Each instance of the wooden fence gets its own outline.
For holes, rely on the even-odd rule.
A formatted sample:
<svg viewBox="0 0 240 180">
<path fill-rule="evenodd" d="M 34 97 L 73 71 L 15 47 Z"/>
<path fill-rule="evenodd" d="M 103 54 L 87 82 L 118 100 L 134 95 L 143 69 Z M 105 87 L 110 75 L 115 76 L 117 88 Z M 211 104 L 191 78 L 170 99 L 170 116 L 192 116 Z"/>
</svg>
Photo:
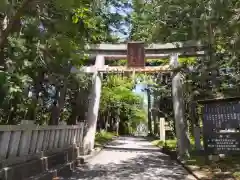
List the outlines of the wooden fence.
<svg viewBox="0 0 240 180">
<path fill-rule="evenodd" d="M 28 157 L 41 156 L 45 152 L 57 152 L 75 145 L 81 147 L 83 139 L 83 135 L 84 123 L 72 126 L 63 125 L 57 126 L 47 126 L 25 125 L 4 125 L 0 126 L 0 164 L 5 162 L 18 160 L 27 160 Z"/>
</svg>

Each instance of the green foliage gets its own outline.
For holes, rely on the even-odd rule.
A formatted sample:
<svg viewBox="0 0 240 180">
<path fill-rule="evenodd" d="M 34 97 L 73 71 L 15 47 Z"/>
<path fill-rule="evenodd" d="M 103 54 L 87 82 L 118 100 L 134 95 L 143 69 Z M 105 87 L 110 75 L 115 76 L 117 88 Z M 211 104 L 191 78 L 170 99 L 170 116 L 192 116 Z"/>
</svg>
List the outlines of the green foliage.
<svg viewBox="0 0 240 180">
<path fill-rule="evenodd" d="M 95 138 L 95 146 L 102 146 L 106 144 L 108 142 L 112 140 L 115 135 L 116 137 L 116 134 L 110 132 L 104 131 L 106 130 L 101 130 L 101 131 L 96 133 Z"/>
<path fill-rule="evenodd" d="M 147 66 L 157 66 L 164 65 L 168 64 L 169 59 L 145 59 L 146 65 Z M 107 62 L 109 64 L 107 65 L 116 66 L 125 66 L 127 65 L 127 61 L 126 59 L 123 59 L 119 60 Z"/>
<path fill-rule="evenodd" d="M 19 1 L 4 1 L 0 3 L 1 16 L 0 21 L 0 58 L 1 60 L 0 65 L 1 69 L 0 74 L 0 90 L 1 94 L 0 103 L 0 123 L 5 124 L 17 124 L 23 119 L 31 119 L 40 124 L 47 123 L 57 123 L 58 119 L 65 121 L 73 123 L 77 117 L 84 120 L 84 112 L 79 113 L 76 109 L 81 109 L 85 111 L 83 104 L 87 107 L 87 102 L 89 83 L 89 79 L 78 73 L 72 75 L 71 70 L 72 67 L 80 68 L 87 60 L 85 47 L 89 44 L 94 44 L 102 42 L 116 42 L 117 38 L 112 36 L 112 31 L 110 26 L 119 24 L 122 16 L 118 13 L 112 13 L 106 10 L 114 1 L 91 1 L 81 0 L 77 1 L 73 0 L 66 1 L 62 0 L 40 1 L 33 1 L 29 0 Z M 6 20 L 8 21 L 8 29 L 4 31 Z M 75 104 L 77 98 L 81 103 Z M 123 5 L 118 3 L 119 7 Z"/>
<path fill-rule="evenodd" d="M 196 65 L 197 64 L 197 60 L 196 57 L 191 57 L 187 58 L 179 58 L 179 63 L 185 65 L 189 66 L 190 65 Z"/>
<path fill-rule="evenodd" d="M 171 150 L 176 150 L 177 144 L 177 140 L 175 139 L 171 140 L 167 140 L 164 142 L 165 141 L 155 140 L 151 142 L 154 146 L 162 147 L 166 147 Z"/>
<path fill-rule="evenodd" d="M 130 133 L 130 131 L 134 131 L 139 123 L 146 120 L 146 115 L 143 109 L 143 99 L 132 91 L 134 87 L 134 82 L 129 78 L 116 75 L 107 75 L 107 77 L 104 81 L 103 86 L 101 98 L 100 111 L 103 116 L 101 120 L 111 118 L 112 122 L 111 126 L 115 126 L 114 125 L 119 118 L 120 122 L 119 128 L 120 133 Z"/>
<path fill-rule="evenodd" d="M 177 146 L 177 139 L 169 139 L 167 140 L 164 142 L 165 141 L 155 140 L 151 142 L 154 146 L 169 148 L 167 149 L 171 150 L 176 150 Z M 194 146 L 194 139 L 192 138 L 190 138 L 190 142 L 193 149 Z"/>
<path fill-rule="evenodd" d="M 239 64 L 238 60 L 240 56 L 238 48 L 240 40 L 238 36 L 235 35 L 240 32 L 239 19 L 239 10 L 240 5 L 239 1 L 207 1 L 193 0 L 189 1 L 183 0 L 155 0 L 150 2 L 142 3 L 141 1 L 133 0 L 133 12 L 131 18 L 132 28 L 130 34 L 130 40 L 144 41 L 150 43 L 167 43 L 172 42 L 199 41 L 203 44 L 208 46 L 208 50 L 210 53 L 210 57 L 201 57 L 201 58 L 180 60 L 184 64 L 183 68 L 187 76 L 188 81 L 193 89 L 194 94 L 191 98 L 199 99 L 204 98 L 210 98 L 222 96 L 239 96 Z M 233 76 L 229 76 L 228 73 L 219 75 L 218 72 L 220 68 L 235 69 L 231 72 Z M 194 72 L 189 72 L 185 66 L 191 64 L 194 68 Z"/>
</svg>

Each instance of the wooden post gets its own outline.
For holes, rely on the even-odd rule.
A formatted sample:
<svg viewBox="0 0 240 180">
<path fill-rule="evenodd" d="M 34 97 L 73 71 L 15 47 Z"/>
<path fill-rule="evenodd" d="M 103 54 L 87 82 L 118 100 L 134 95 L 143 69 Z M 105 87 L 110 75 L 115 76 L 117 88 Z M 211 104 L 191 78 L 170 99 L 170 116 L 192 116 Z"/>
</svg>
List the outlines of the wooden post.
<svg viewBox="0 0 240 180">
<path fill-rule="evenodd" d="M 160 141 L 161 141 L 165 142 L 166 138 L 166 134 L 165 136 L 166 132 L 165 127 L 165 118 L 161 117 L 160 116 L 159 123 L 159 127 Z"/>
</svg>

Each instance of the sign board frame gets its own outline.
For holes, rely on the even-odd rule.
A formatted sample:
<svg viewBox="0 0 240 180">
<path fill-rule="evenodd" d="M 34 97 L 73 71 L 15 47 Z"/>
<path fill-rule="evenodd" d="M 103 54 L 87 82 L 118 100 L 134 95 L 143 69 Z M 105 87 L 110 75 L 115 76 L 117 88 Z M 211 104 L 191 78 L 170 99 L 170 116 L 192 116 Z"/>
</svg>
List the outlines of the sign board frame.
<svg viewBox="0 0 240 180">
<path fill-rule="evenodd" d="M 217 99 L 198 101 L 198 104 L 202 105 L 203 134 L 204 149 L 205 155 L 210 155 L 223 153 L 228 154 L 239 154 L 240 152 L 240 138 L 240 97 L 233 97 L 231 98 Z M 236 122 L 239 125 L 236 128 Z M 228 126 L 231 130 L 235 131 L 229 131 Z"/>
<path fill-rule="evenodd" d="M 139 68 L 144 68 L 145 66 L 145 50 L 144 43 L 142 42 L 128 42 L 127 45 L 127 59 L 128 63 L 127 65 L 128 67 Z"/>
</svg>

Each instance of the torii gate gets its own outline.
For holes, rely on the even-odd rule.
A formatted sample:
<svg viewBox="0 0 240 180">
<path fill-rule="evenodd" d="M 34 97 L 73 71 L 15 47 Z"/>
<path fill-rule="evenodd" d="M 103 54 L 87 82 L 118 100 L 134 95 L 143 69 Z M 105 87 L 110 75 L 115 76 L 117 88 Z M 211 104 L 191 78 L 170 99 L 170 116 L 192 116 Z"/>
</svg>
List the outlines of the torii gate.
<svg viewBox="0 0 240 180">
<path fill-rule="evenodd" d="M 93 73 L 93 84 L 92 89 L 90 95 L 90 100 L 89 104 L 87 117 L 88 127 L 87 133 L 84 139 L 84 150 L 86 154 L 94 148 L 94 144 L 98 114 L 100 101 L 101 89 L 101 84 L 100 73 L 113 72 L 143 72 L 147 73 L 166 72 L 170 72 L 174 69 L 178 67 L 178 57 L 197 57 L 206 55 L 206 47 L 197 42 L 192 42 L 179 43 L 157 44 L 152 44 L 145 47 L 142 42 L 130 42 L 126 44 L 105 44 L 93 45 L 88 48 L 89 60 L 95 60 L 95 64 L 92 66 L 84 66 L 81 70 L 87 73 Z M 172 82 L 173 105 L 174 109 L 175 125 L 185 129 L 184 120 L 183 109 L 181 105 L 183 102 L 181 91 L 178 90 L 182 87 L 180 82 L 181 78 L 179 73 L 175 72 Z M 153 67 L 145 67 L 145 59 L 153 59 L 155 58 L 170 58 L 170 63 L 169 65 Z M 124 58 L 128 59 L 128 66 L 117 66 L 113 67 L 105 65 L 105 60 L 115 60 L 124 59 Z M 179 145 L 179 150 L 180 154 L 184 153 L 186 150 Z M 183 135 L 177 131 L 177 136 L 182 138 L 179 140 L 187 138 Z"/>
</svg>

